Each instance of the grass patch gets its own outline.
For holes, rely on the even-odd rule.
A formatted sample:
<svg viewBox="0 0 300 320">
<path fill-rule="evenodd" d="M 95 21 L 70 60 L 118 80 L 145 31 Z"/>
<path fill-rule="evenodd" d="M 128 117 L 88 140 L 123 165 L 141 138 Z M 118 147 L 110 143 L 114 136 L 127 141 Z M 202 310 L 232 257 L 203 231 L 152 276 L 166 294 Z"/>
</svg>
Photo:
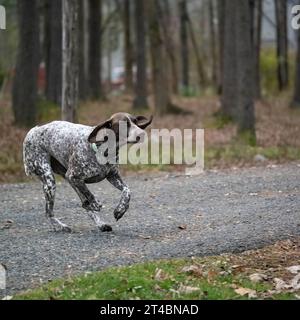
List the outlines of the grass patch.
<svg viewBox="0 0 300 320">
<path fill-rule="evenodd" d="M 261 249 L 249 251 L 238 255 L 227 255 L 199 258 L 163 260 L 123 267 L 113 267 L 100 272 L 88 273 L 72 278 L 56 280 L 40 288 L 17 295 L 14 299 L 94 299 L 110 299 L 114 300 L 127 299 L 202 299 L 206 300 L 219 299 L 297 299 L 300 290 L 275 290 L 274 277 L 280 277 L 285 281 L 290 281 L 292 275 L 286 275 L 286 267 L 294 264 L 300 257 L 295 244 L 289 240 Z M 265 274 L 266 278 L 259 282 L 253 282 L 249 276 L 258 271 Z"/>
</svg>

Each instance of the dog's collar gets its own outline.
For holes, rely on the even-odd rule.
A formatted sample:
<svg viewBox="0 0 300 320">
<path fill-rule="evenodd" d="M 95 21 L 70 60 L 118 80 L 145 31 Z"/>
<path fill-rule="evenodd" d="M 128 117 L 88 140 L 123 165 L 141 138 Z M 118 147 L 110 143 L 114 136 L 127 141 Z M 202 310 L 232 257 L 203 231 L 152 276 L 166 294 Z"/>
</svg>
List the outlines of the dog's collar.
<svg viewBox="0 0 300 320">
<path fill-rule="evenodd" d="M 92 143 L 91 146 L 94 152 L 97 153 L 98 151 L 98 149 L 96 143 Z"/>
</svg>

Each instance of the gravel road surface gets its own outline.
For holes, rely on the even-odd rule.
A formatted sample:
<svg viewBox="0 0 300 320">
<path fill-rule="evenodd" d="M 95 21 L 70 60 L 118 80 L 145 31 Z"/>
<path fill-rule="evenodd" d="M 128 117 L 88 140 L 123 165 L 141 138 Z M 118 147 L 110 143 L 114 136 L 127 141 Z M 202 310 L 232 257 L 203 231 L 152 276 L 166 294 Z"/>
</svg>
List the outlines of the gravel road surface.
<svg viewBox="0 0 300 320">
<path fill-rule="evenodd" d="M 209 171 L 197 177 L 189 177 L 172 174 L 153 177 L 143 176 L 129 177 L 125 179 L 132 190 L 131 208 L 119 222 L 114 221 L 112 212 L 120 197 L 120 193 L 105 181 L 90 187 L 97 197 L 105 206 L 101 213 L 102 219 L 111 224 L 114 232 L 108 233 L 100 233 L 82 208 L 76 194 L 65 182 L 58 183 L 55 210 L 56 216 L 73 228 L 72 234 L 52 232 L 44 213 L 44 201 L 41 186 L 38 182 L 21 184 L 0 185 L 0 262 L 7 267 L 7 295 L 44 283 L 52 279 L 82 272 L 102 269 L 109 266 L 122 265 L 162 258 L 199 256 L 241 251 L 262 246 L 278 240 L 300 235 L 300 164 L 294 163 L 285 165 L 223 171 Z"/>
</svg>

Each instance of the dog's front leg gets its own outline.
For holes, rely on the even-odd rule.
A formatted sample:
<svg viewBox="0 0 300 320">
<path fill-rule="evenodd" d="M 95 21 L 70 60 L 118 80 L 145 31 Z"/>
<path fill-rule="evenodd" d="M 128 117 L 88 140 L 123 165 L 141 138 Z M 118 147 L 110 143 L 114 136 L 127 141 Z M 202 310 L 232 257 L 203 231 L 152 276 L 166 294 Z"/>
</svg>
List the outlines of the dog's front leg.
<svg viewBox="0 0 300 320">
<path fill-rule="evenodd" d="M 107 180 L 115 187 L 121 191 L 122 191 L 122 193 L 120 201 L 118 205 L 114 211 L 114 216 L 117 221 L 123 216 L 129 207 L 129 205 L 131 194 L 129 187 L 125 184 L 120 176 L 118 171 L 117 170 L 110 174 L 107 178 Z"/>
<path fill-rule="evenodd" d="M 77 192 L 77 193 L 86 198 L 87 204 L 87 206 L 83 202 L 83 206 L 88 212 L 89 217 L 93 220 L 97 227 L 103 232 L 107 232 L 112 231 L 112 230 L 111 226 L 102 221 L 99 217 L 94 211 L 98 211 L 99 212 L 102 206 L 96 202 L 95 198 L 94 197 L 88 189 L 85 184 L 84 181 L 74 176 L 69 174 L 70 175 L 66 175 L 66 178 L 70 184 Z"/>
</svg>

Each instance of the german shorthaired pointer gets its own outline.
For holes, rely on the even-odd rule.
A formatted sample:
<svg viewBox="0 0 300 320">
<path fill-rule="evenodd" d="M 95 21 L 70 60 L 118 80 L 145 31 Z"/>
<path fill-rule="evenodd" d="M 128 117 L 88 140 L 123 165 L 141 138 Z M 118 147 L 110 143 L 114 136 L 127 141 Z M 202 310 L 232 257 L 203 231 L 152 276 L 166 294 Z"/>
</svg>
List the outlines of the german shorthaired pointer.
<svg viewBox="0 0 300 320">
<path fill-rule="evenodd" d="M 152 121 L 152 115 L 150 120 L 143 116 L 136 117 L 126 113 L 116 113 L 109 119 L 95 127 L 93 127 L 61 121 L 55 121 L 42 126 L 37 126 L 30 130 L 25 138 L 23 145 L 23 154 L 25 171 L 27 175 L 36 175 L 42 181 L 46 204 L 46 215 L 55 230 L 58 230 L 70 232 L 71 230 L 68 226 L 55 217 L 53 211 L 56 186 L 54 173 L 58 174 L 67 180 L 72 187 L 76 192 L 81 200 L 83 208 L 87 210 L 89 215 L 101 231 L 112 231 L 111 227 L 100 220 L 99 216 L 94 212 L 100 212 L 102 206 L 95 198 L 86 185 L 87 184 L 100 182 L 106 178 L 111 184 L 122 192 L 121 199 L 114 212 L 115 219 L 118 220 L 122 217 L 129 207 L 130 195 L 130 191 L 127 185 L 123 182 L 118 169 L 117 158 L 115 163 L 99 163 L 98 158 L 98 152 L 103 142 L 103 137 L 108 128 L 113 131 L 117 140 L 114 145 L 116 157 L 118 156 L 118 151 L 121 146 L 127 143 L 138 143 L 145 133 L 144 130 Z M 121 123 L 125 124 L 127 136 L 122 140 L 119 133 Z"/>
</svg>

